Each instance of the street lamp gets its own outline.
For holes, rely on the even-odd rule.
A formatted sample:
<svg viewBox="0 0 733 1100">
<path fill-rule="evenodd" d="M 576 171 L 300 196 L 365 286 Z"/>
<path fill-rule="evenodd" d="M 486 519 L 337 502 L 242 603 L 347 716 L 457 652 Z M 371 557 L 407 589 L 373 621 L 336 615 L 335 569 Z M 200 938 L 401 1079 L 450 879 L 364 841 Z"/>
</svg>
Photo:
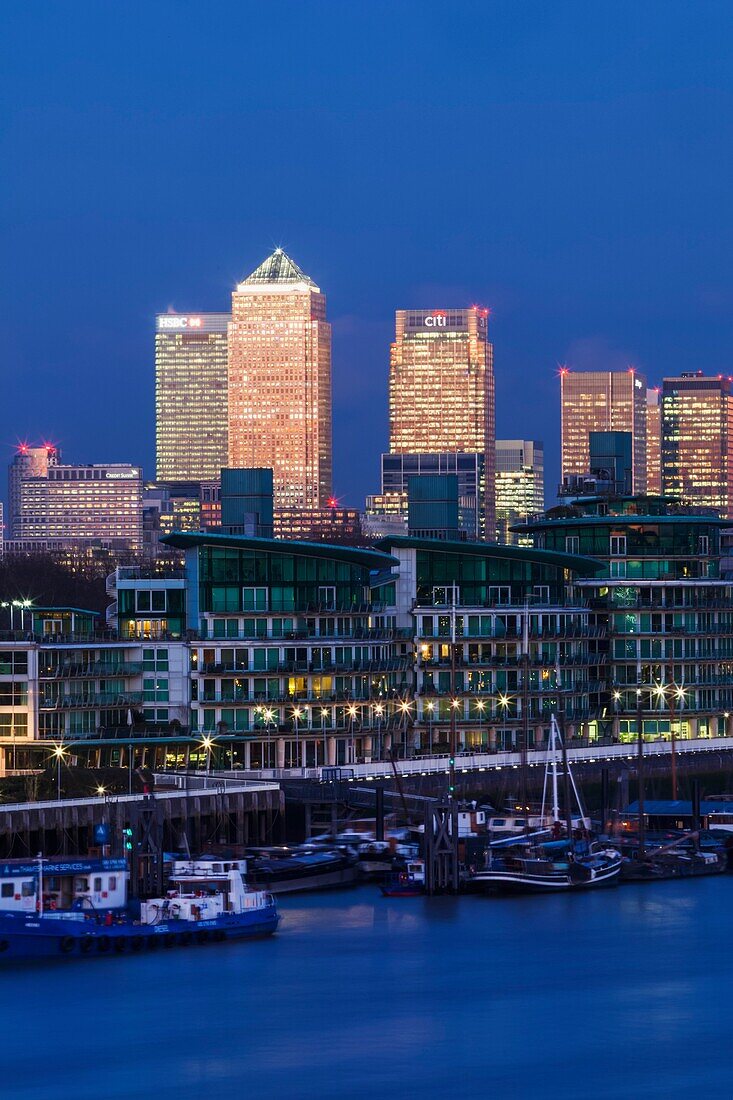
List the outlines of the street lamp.
<svg viewBox="0 0 733 1100">
<path fill-rule="evenodd" d="M 106 793 L 106 788 L 101 784 L 96 787 L 96 793 L 98 797 L 103 798 Z"/>
<path fill-rule="evenodd" d="M 202 737 L 201 746 L 207 753 L 207 761 L 205 787 L 208 788 L 211 765 L 211 755 L 213 746 L 215 742 L 213 737 L 207 734 Z"/>
<path fill-rule="evenodd" d="M 304 712 L 297 706 L 293 708 L 292 714 L 294 721 L 294 725 L 296 748 L 296 765 L 299 769 L 301 765 L 300 743 L 299 736 L 299 720 L 303 715 Z"/>
<path fill-rule="evenodd" d="M 354 729 L 354 721 L 357 715 L 357 708 L 354 704 L 350 704 L 347 709 L 350 721 L 349 722 L 349 758 L 348 763 L 353 764 L 355 760 Z"/>
<path fill-rule="evenodd" d="M 55 757 L 57 765 L 57 800 L 61 802 L 61 769 L 62 763 L 67 751 L 66 747 L 63 744 L 59 743 L 54 746 L 52 755 Z"/>
</svg>

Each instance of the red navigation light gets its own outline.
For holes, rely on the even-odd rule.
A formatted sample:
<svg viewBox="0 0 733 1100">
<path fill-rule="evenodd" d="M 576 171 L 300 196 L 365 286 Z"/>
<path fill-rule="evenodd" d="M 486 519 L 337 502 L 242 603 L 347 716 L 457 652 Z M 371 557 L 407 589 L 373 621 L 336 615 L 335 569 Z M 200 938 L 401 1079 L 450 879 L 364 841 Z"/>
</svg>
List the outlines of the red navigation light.
<svg viewBox="0 0 733 1100">
<path fill-rule="evenodd" d="M 564 365 L 558 365 L 557 372 L 558 376 L 562 377 L 570 373 L 570 370 Z"/>
<path fill-rule="evenodd" d="M 338 506 L 338 499 L 332 496 L 328 498 L 327 503 L 328 507 L 334 509 Z"/>
<path fill-rule="evenodd" d="M 24 442 L 20 442 L 18 445 L 18 454 L 28 454 L 28 444 Z"/>
</svg>

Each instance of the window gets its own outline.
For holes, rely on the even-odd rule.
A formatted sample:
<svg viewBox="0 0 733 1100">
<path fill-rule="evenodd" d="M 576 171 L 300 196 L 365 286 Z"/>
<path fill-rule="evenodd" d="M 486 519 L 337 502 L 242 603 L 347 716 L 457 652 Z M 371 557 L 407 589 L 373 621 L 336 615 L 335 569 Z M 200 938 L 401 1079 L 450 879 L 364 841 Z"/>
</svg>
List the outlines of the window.
<svg viewBox="0 0 733 1100">
<path fill-rule="evenodd" d="M 533 596 L 536 602 L 549 603 L 550 601 L 550 590 L 549 586 L 539 585 L 535 585 L 533 588 Z"/>
<path fill-rule="evenodd" d="M 15 887 L 13 882 L 2 883 L 2 885 L 0 892 L 0 896 L 3 898 L 12 898 L 14 895 Z"/>
<path fill-rule="evenodd" d="M 626 578 L 626 561 L 610 561 L 610 577 L 623 579 Z"/>
<path fill-rule="evenodd" d="M 627 552 L 626 545 L 626 535 L 610 535 L 610 556 L 622 557 L 625 556 Z"/>
<path fill-rule="evenodd" d="M 698 536 L 698 554 L 705 557 L 709 555 L 709 536 L 705 535 Z"/>
<path fill-rule="evenodd" d="M 101 877 L 94 877 L 94 892 L 101 892 L 102 888 L 102 881 Z"/>
<path fill-rule="evenodd" d="M 242 609 L 246 611 L 268 611 L 268 590 L 264 587 L 246 587 L 242 589 Z"/>
<path fill-rule="evenodd" d="M 323 609 L 334 610 L 336 606 L 336 590 L 335 586 L 319 586 L 318 591 L 318 603 Z"/>
<path fill-rule="evenodd" d="M 444 605 L 450 605 L 454 603 L 457 605 L 460 603 L 460 591 L 457 585 L 447 585 L 449 586 L 434 587 L 432 591 L 433 593 L 433 604 L 437 606 Z"/>
<path fill-rule="evenodd" d="M 511 603 L 511 588 L 508 586 L 490 586 L 488 590 L 488 596 L 489 604 L 496 605 L 507 605 Z"/>
<path fill-rule="evenodd" d="M 35 895 L 35 883 L 32 879 L 31 881 L 23 881 L 21 891 L 22 897 L 26 898 L 31 897 Z"/>
<path fill-rule="evenodd" d="M 115 891 L 117 888 L 117 876 L 110 876 L 108 882 L 108 889 L 111 891 Z"/>
<path fill-rule="evenodd" d="M 575 554 L 579 554 L 580 550 L 580 541 L 579 536 L 566 536 L 565 543 L 565 548 L 567 553 Z"/>
</svg>

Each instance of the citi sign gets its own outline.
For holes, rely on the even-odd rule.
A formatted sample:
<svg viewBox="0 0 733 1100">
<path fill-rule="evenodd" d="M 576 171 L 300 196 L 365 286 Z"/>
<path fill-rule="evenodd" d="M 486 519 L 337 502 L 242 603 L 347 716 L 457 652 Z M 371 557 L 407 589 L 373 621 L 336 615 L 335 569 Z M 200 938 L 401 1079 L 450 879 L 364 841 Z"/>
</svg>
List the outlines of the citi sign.
<svg viewBox="0 0 733 1100">
<path fill-rule="evenodd" d="M 159 329 L 172 329 L 176 330 L 185 329 L 202 329 L 203 321 L 202 317 L 169 316 L 159 317 Z"/>
<path fill-rule="evenodd" d="M 424 318 L 424 326 L 431 328 L 446 328 L 446 314 L 444 313 L 437 312 Z"/>
</svg>

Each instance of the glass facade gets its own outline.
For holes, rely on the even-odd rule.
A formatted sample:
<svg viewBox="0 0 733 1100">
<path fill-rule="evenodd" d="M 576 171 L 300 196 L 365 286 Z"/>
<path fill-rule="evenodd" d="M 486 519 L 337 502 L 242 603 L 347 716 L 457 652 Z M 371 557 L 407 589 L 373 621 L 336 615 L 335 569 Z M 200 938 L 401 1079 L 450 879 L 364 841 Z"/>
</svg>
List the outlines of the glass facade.
<svg viewBox="0 0 733 1100">
<path fill-rule="evenodd" d="M 661 453 L 662 421 L 662 411 L 660 390 L 656 388 L 647 390 L 647 480 L 646 491 L 650 494 L 662 494 Z"/>
<path fill-rule="evenodd" d="M 733 517 L 733 398 L 730 380 L 722 378 L 706 378 L 700 373 L 664 379 L 662 405 L 662 476 L 663 490 L 666 495 L 697 505 L 714 509 L 722 517 Z"/>
<path fill-rule="evenodd" d="M 646 479 L 647 450 L 646 433 L 647 393 L 646 378 L 632 369 L 624 372 L 602 371 L 575 372 L 562 367 L 560 374 L 561 391 L 561 471 L 563 479 L 572 475 L 587 475 L 590 469 L 589 433 L 593 431 L 604 432 L 631 432 L 633 439 L 632 491 L 637 494 L 647 492 Z"/>
<path fill-rule="evenodd" d="M 733 701 L 733 585 L 720 574 L 720 535 L 725 521 L 661 498 L 576 500 L 559 515 L 528 524 L 536 543 L 547 549 L 567 549 L 601 559 L 604 568 L 592 578 L 577 581 L 591 609 L 591 625 L 596 627 L 607 665 L 599 728 L 614 741 L 637 739 L 637 706 L 641 704 L 644 737 L 706 737 L 725 732 Z"/>
<path fill-rule="evenodd" d="M 230 318 L 228 314 L 198 314 L 194 316 L 164 314 L 156 317 L 155 354 L 156 396 L 156 476 L 159 481 L 200 481 L 218 478 L 221 469 L 227 465 L 227 331 Z"/>
<path fill-rule="evenodd" d="M 390 415 L 390 453 L 411 455 L 456 452 L 484 455 L 485 527 L 487 534 L 494 531 L 495 404 L 492 345 L 488 338 L 488 310 L 472 308 L 444 311 L 398 310 L 396 314 L 396 336 L 391 346 L 389 399 Z"/>
<path fill-rule="evenodd" d="M 531 545 L 529 538 L 511 531 L 510 526 L 544 510 L 544 458 L 543 445 L 540 441 L 520 440 L 496 440 L 496 493 L 497 541 L 504 544 Z"/>
<path fill-rule="evenodd" d="M 265 467 L 273 470 L 275 508 L 324 508 L 332 490 L 331 375 L 331 329 L 326 320 L 326 299 L 317 286 L 279 248 L 234 291 L 228 338 L 228 466 L 239 468 Z"/>
</svg>

